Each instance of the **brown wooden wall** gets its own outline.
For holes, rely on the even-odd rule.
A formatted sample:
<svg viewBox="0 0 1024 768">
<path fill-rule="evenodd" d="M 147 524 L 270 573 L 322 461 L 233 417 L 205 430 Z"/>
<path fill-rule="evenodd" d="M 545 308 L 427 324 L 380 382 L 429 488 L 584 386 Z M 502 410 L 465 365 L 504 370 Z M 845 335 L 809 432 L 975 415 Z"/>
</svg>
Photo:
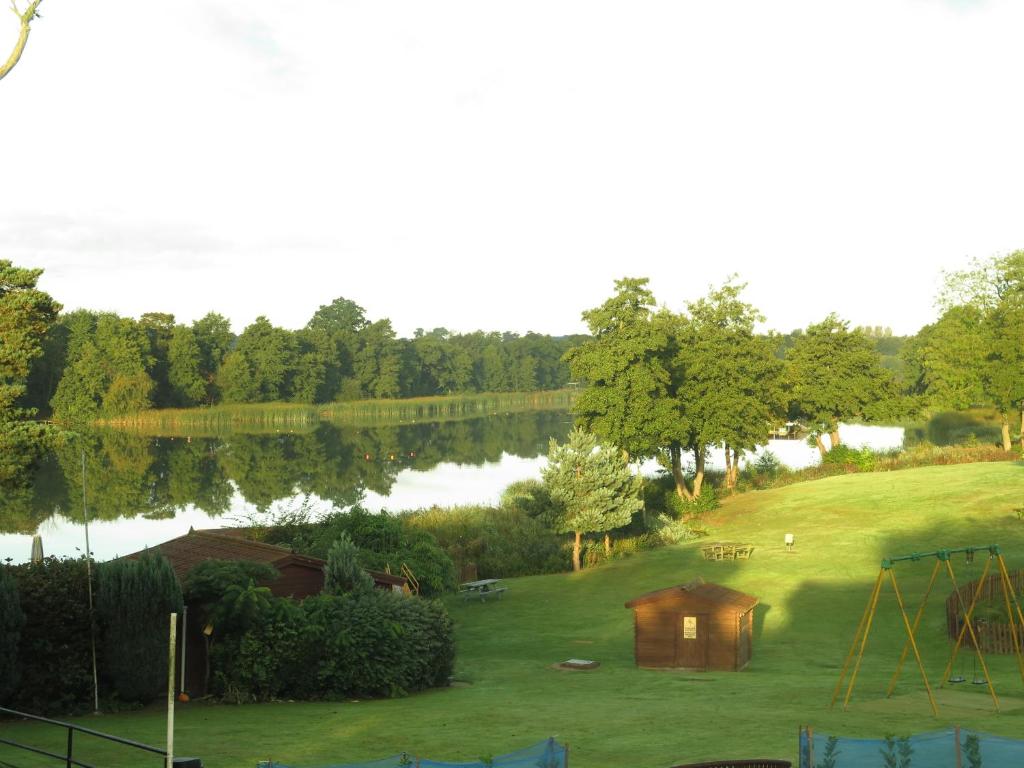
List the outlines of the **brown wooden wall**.
<svg viewBox="0 0 1024 768">
<path fill-rule="evenodd" d="M 323 590 L 325 574 L 321 569 L 293 563 L 284 565 L 279 567 L 279 576 L 274 580 L 266 584 L 270 589 L 273 595 L 280 597 L 291 597 L 299 601 L 308 596 L 319 594 Z"/>
<path fill-rule="evenodd" d="M 637 665 L 643 667 L 674 667 L 715 670 L 738 670 L 746 666 L 752 655 L 752 610 L 740 615 L 734 607 L 710 605 L 701 601 L 688 602 L 680 597 L 634 607 L 635 657 Z M 697 616 L 697 639 L 683 639 L 683 616 Z"/>
</svg>

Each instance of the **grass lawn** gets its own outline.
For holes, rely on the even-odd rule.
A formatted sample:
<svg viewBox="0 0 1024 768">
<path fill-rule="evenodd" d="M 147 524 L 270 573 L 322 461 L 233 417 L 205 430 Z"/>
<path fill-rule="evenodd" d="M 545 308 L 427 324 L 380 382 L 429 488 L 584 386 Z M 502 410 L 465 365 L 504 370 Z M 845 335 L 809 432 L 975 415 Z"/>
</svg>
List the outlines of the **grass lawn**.
<svg viewBox="0 0 1024 768">
<path fill-rule="evenodd" d="M 301 766 L 368 760 L 405 750 L 432 759 L 466 760 L 508 752 L 552 735 L 570 744 L 572 766 L 653 768 L 724 757 L 796 757 L 798 725 L 810 724 L 819 732 L 868 737 L 917 733 L 956 724 L 1006 736 L 1024 736 L 1024 687 L 1011 657 L 989 657 L 1004 712 L 993 714 L 984 687 L 965 684 L 942 692 L 940 718 L 931 717 L 915 667 L 908 665 L 894 699 L 882 697 L 904 640 L 891 593 L 885 591 L 850 711 L 828 711 L 830 695 L 883 556 L 969 545 L 1001 543 L 1009 568 L 1024 568 L 1024 525 L 1011 510 L 1021 505 L 1024 465 L 987 463 L 843 476 L 729 498 L 710 520 L 713 538 L 751 543 L 757 548 L 749 561 L 705 562 L 697 542 L 623 559 L 583 573 L 511 579 L 504 600 L 482 604 L 449 600 L 459 642 L 456 686 L 396 700 L 221 706 L 194 704 L 178 706 L 177 753 L 202 756 L 208 768 L 253 767 L 260 758 Z M 758 596 L 752 664 L 741 674 L 639 670 L 633 663 L 633 616 L 622 604 L 642 593 L 699 576 Z M 943 602 L 950 590 L 944 583 L 934 596 L 919 635 L 929 677 L 938 684 L 951 644 L 945 637 Z M 164 739 L 163 711 L 157 710 L 79 719 L 85 725 L 154 744 Z M 933 564 L 929 562 L 901 564 L 897 573 L 907 602 L 916 606 Z M 80 757 L 107 766 L 159 765 L 134 754 L 90 746 Z M 60 736 L 37 726 L 2 723 L 2 734 L 57 746 Z M 588 672 L 556 671 L 550 664 L 571 657 L 595 658 L 602 667 Z M 970 570 L 959 555 L 954 565 L 961 581 L 981 575 L 982 557 Z M 0 757 L 22 766 L 54 764 L 13 758 L 0 747 Z M 787 553 L 782 542 L 786 531 L 796 534 L 796 552 Z M 962 674 L 974 676 L 969 655 Z"/>
</svg>

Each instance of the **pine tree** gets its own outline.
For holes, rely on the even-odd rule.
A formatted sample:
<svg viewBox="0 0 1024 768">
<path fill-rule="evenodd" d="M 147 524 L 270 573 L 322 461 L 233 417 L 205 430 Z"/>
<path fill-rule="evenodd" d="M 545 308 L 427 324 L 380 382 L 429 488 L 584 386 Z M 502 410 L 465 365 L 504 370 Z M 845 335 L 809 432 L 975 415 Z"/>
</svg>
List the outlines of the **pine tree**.
<svg viewBox="0 0 1024 768">
<path fill-rule="evenodd" d="M 331 594 L 340 595 L 352 592 L 370 591 L 373 587 L 373 582 L 370 576 L 363 570 L 358 561 L 358 549 L 347 532 L 343 531 L 328 553 L 327 562 L 325 566 L 325 582 L 324 591 Z"/>
<path fill-rule="evenodd" d="M 573 429 L 566 444 L 560 445 L 552 438 L 550 445 L 547 467 L 543 471 L 543 480 L 552 497 L 562 508 L 554 523 L 556 533 L 574 533 L 573 560 L 574 571 L 580 569 L 581 534 L 589 532 L 605 532 L 606 551 L 611 547 L 607 532 L 628 524 L 633 514 L 642 508 L 639 477 L 632 474 L 625 459 L 617 449 L 599 445 L 595 436 L 581 429 Z"/>
</svg>

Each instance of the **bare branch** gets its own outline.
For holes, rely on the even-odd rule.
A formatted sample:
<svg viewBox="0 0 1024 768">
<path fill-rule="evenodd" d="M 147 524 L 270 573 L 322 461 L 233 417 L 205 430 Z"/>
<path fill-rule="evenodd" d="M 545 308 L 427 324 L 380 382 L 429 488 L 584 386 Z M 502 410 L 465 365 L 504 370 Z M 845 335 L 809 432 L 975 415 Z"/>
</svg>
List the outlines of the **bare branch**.
<svg viewBox="0 0 1024 768">
<path fill-rule="evenodd" d="M 15 0 L 11 0 L 11 8 L 18 16 L 21 22 L 19 36 L 12 52 L 5 63 L 0 66 L 0 79 L 6 76 L 14 67 L 20 59 L 28 39 L 31 21 L 37 17 L 37 9 L 42 0 L 32 0 L 24 12 L 20 12 Z"/>
</svg>

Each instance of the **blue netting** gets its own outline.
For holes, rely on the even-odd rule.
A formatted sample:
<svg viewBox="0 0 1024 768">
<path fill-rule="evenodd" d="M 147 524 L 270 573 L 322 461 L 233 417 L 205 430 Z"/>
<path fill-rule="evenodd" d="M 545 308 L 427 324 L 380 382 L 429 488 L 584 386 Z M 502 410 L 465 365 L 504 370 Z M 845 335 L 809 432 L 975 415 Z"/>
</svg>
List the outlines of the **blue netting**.
<svg viewBox="0 0 1024 768">
<path fill-rule="evenodd" d="M 1009 768 L 1024 765 L 1024 741 L 994 736 L 965 729 L 952 729 L 890 740 L 841 738 L 836 739 L 829 759 L 829 736 L 816 733 L 810 739 L 806 730 L 800 730 L 800 768 L 819 768 L 825 766 L 836 768 L 884 768 L 888 765 L 911 765 L 915 768 Z"/>
<path fill-rule="evenodd" d="M 453 762 L 436 761 L 418 757 L 408 752 L 376 760 L 357 763 L 334 763 L 314 768 L 567 768 L 567 748 L 551 738 L 538 744 L 495 757 L 491 761 Z M 265 761 L 258 764 L 257 768 L 294 768 L 283 763 Z"/>
</svg>

